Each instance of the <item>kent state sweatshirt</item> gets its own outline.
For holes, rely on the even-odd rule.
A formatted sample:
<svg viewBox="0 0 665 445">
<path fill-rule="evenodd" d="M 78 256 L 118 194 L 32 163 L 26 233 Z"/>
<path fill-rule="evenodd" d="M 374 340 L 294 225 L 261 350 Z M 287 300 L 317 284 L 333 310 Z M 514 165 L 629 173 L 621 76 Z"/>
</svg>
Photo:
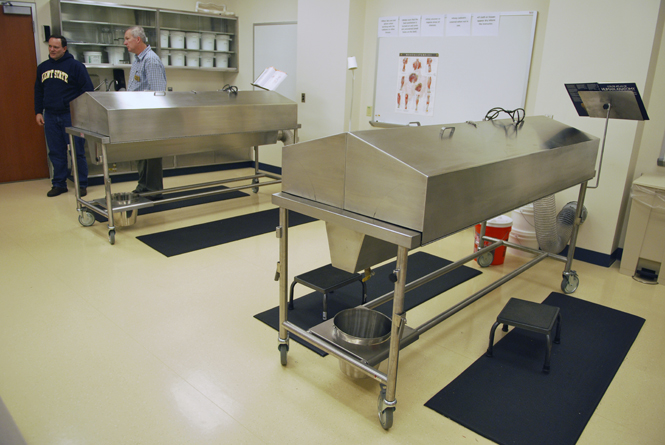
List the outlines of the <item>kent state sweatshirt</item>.
<svg viewBox="0 0 665 445">
<path fill-rule="evenodd" d="M 92 82 L 84 65 L 76 60 L 68 51 L 58 61 L 50 58 L 38 66 L 34 90 L 35 114 L 43 113 L 45 109 L 48 113 L 61 114 L 69 112 L 69 103 L 80 95 L 87 91 L 93 91 Z"/>
</svg>

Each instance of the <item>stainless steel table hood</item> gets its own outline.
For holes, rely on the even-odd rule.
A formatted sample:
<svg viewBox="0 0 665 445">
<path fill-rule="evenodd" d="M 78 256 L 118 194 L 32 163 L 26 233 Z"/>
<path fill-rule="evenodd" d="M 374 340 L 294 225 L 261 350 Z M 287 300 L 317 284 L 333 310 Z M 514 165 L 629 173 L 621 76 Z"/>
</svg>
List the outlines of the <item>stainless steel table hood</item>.
<svg viewBox="0 0 665 445">
<path fill-rule="evenodd" d="M 199 152 L 222 148 L 232 149 L 276 143 L 278 130 L 297 128 L 297 104 L 274 92 L 264 91 L 242 91 L 232 95 L 222 91 L 210 92 L 122 92 L 88 92 L 71 102 L 72 126 L 107 138 L 108 162 L 116 162 Z"/>
<path fill-rule="evenodd" d="M 373 130 L 345 133 L 285 147 L 283 153 L 283 195 L 304 198 L 329 209 L 337 209 L 349 218 L 374 221 L 421 234 L 419 244 L 426 244 L 480 222 L 593 178 L 599 139 L 557 121 L 544 117 L 530 117 L 517 127 L 509 120 Z M 326 219 L 333 266 L 355 272 L 393 257 L 395 253 L 393 243 L 381 236 L 371 236 Z"/>
</svg>

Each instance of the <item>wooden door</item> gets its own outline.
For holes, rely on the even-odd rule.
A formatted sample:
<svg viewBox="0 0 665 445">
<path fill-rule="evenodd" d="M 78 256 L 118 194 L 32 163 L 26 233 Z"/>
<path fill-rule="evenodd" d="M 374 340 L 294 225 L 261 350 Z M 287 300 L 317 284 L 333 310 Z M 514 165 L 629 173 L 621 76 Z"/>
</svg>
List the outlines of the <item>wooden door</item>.
<svg viewBox="0 0 665 445">
<path fill-rule="evenodd" d="M 34 109 L 34 87 L 37 65 L 32 16 L 24 15 L 5 14 L 0 8 L 0 41 L 12 43 L 5 45 L 6 54 L 0 60 L 0 133 L 2 137 L 0 144 L 0 182 L 7 182 L 43 178 L 49 177 L 45 137 L 43 129 L 36 124 Z"/>
</svg>

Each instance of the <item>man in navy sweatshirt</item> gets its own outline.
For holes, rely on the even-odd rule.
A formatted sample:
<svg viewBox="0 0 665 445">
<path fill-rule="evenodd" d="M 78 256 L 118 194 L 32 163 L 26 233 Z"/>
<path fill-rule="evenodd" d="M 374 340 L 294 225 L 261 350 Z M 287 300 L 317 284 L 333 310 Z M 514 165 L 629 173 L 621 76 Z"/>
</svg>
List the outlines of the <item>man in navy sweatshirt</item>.
<svg viewBox="0 0 665 445">
<path fill-rule="evenodd" d="M 49 151 L 49 156 L 53 169 L 52 189 L 47 193 L 48 198 L 57 196 L 68 191 L 66 181 L 68 174 L 68 167 L 67 146 L 69 142 L 69 136 L 64 129 L 72 126 L 69 105 L 71 101 L 87 91 L 93 91 L 93 85 L 85 66 L 74 58 L 67 50 L 67 39 L 61 36 L 51 36 L 49 40 L 49 59 L 38 65 L 34 93 L 34 99 L 36 119 L 37 124 L 44 127 L 45 134 Z M 88 170 L 84 148 L 84 139 L 75 137 L 75 141 L 80 192 L 80 196 L 85 196 L 87 192 L 88 178 Z"/>
</svg>

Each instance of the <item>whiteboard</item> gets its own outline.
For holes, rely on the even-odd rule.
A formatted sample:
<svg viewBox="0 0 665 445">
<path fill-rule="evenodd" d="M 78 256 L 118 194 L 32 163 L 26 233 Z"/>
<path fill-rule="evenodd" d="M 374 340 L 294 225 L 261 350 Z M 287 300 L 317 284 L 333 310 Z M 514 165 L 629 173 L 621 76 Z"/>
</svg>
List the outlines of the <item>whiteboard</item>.
<svg viewBox="0 0 665 445">
<path fill-rule="evenodd" d="M 373 121 L 377 124 L 391 124 L 406 125 L 417 122 L 423 125 L 430 125 L 482 120 L 491 108 L 500 107 L 509 110 L 524 108 L 532 54 L 537 15 L 536 11 L 500 13 L 498 36 L 384 37 L 378 39 Z M 430 66 L 423 63 L 434 61 L 434 87 L 431 108 L 424 112 L 426 96 L 420 88 L 417 97 L 420 101 L 418 113 L 413 109 L 415 102 L 413 91 L 410 98 L 409 109 L 405 109 L 405 95 L 401 87 L 401 70 L 406 67 L 401 62 L 419 56 L 425 73 Z"/>
</svg>

